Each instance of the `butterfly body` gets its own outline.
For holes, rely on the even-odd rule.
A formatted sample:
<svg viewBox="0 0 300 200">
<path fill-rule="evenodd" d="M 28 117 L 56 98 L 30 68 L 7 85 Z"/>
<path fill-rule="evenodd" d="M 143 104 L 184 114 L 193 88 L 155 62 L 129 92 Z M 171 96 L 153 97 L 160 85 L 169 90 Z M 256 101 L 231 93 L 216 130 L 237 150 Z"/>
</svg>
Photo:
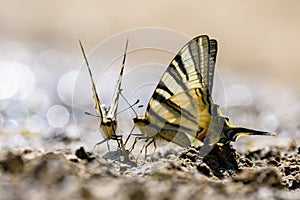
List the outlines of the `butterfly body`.
<svg viewBox="0 0 300 200">
<path fill-rule="evenodd" d="M 110 118 L 104 118 L 100 126 L 101 131 L 100 131 L 102 135 L 103 138 L 108 140 L 114 138 L 115 133 L 116 135 L 117 124 L 116 120 L 114 120 Z"/>
</svg>

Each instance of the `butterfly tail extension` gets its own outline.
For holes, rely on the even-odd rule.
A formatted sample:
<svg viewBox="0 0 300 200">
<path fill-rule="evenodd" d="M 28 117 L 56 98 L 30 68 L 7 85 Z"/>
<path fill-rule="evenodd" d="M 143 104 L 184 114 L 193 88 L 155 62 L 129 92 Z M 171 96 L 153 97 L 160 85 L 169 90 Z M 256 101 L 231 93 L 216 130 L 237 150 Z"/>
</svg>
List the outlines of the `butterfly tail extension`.
<svg viewBox="0 0 300 200">
<path fill-rule="evenodd" d="M 257 135 L 260 136 L 274 136 L 277 134 L 274 132 L 269 132 L 256 130 L 242 127 L 231 127 L 225 131 L 224 132 L 224 133 L 226 137 L 229 141 L 235 141 L 238 137 L 243 136 Z M 223 143 L 222 141 L 219 142 Z"/>
</svg>

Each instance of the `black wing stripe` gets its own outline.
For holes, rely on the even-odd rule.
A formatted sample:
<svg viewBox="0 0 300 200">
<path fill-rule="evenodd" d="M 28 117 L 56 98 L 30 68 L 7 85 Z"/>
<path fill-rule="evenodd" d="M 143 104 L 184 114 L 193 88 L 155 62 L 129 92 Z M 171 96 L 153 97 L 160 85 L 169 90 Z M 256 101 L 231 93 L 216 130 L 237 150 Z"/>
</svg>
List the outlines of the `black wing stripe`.
<svg viewBox="0 0 300 200">
<path fill-rule="evenodd" d="M 194 40 L 193 39 L 188 47 L 189 48 L 189 52 L 193 61 L 195 68 L 195 70 L 197 73 L 200 85 L 202 83 L 202 79 L 203 79 L 201 75 L 201 72 L 199 71 L 200 67 L 196 67 L 196 66 L 200 66 L 200 49 L 196 41 Z"/>
<path fill-rule="evenodd" d="M 184 64 L 183 62 L 180 54 L 177 54 L 174 59 L 177 63 L 179 68 L 181 71 L 185 76 L 187 81 L 189 80 L 189 77 Z"/>
<path fill-rule="evenodd" d="M 203 91 L 203 90 L 199 88 L 197 88 L 195 89 L 195 93 L 199 98 L 201 95 L 202 103 L 205 105 L 210 105 L 210 101 L 207 101 L 207 97 L 206 99 Z"/>
<path fill-rule="evenodd" d="M 211 95 L 212 93 L 214 77 L 215 68 L 217 52 L 217 41 L 213 39 L 214 40 L 210 40 L 210 55 L 208 72 L 207 77 L 207 86 L 209 90 L 209 94 Z"/>
<path fill-rule="evenodd" d="M 160 103 L 165 105 L 165 108 L 166 106 L 168 110 L 171 110 L 177 113 L 181 116 L 184 117 L 189 120 L 195 123 L 197 123 L 197 122 L 192 114 L 188 111 L 183 109 L 178 105 L 169 99 L 167 99 L 162 95 L 158 93 L 155 91 L 152 97 L 152 98 Z M 152 115 L 155 112 L 151 112 Z M 149 109 L 151 108 L 149 107 L 148 107 Z"/>
<path fill-rule="evenodd" d="M 205 102 L 207 102 L 208 106 L 211 102 L 211 99 L 208 86 L 207 84 L 208 82 L 207 78 L 208 76 L 208 72 L 210 57 L 209 58 L 210 48 L 210 41 L 208 37 L 208 36 L 204 37 L 199 37 L 198 40 L 199 45 L 198 46 L 200 50 L 200 59 L 201 57 L 200 64 L 200 70 L 202 77 L 204 80 L 202 82 L 203 88 L 203 100 L 205 99 L 204 103 Z"/>
<path fill-rule="evenodd" d="M 183 90 L 184 91 L 186 91 L 188 89 L 186 85 L 185 85 L 181 75 L 180 74 L 176 69 L 175 65 L 172 62 L 167 69 L 165 73 L 167 73 L 164 75 L 168 75 L 167 74 L 173 78 L 176 82 Z"/>
<path fill-rule="evenodd" d="M 157 84 L 157 89 L 160 89 L 166 92 L 171 96 L 175 95 L 174 94 L 165 84 L 162 80 L 161 82 L 159 82 L 158 86 Z"/>
<path fill-rule="evenodd" d="M 168 73 L 176 82 L 182 89 L 184 91 L 188 91 L 189 89 L 187 85 L 184 83 L 186 82 L 180 74 L 176 67 L 173 63 L 174 62 L 176 62 L 179 69 L 182 71 L 182 67 L 184 70 L 184 72 L 181 72 L 185 74 L 186 80 L 189 80 L 189 74 L 186 70 L 187 67 L 185 66 L 181 56 L 177 56 L 179 55 L 184 52 L 182 51 L 176 56 L 177 60 L 173 60 L 167 69 L 166 74 Z M 193 100 L 193 97 L 188 94 L 189 99 Z"/>
<path fill-rule="evenodd" d="M 172 130 L 177 130 L 181 129 L 179 130 L 184 131 L 190 133 L 193 131 L 193 130 L 189 128 L 182 125 L 171 123 L 167 121 L 155 112 L 151 112 L 151 116 L 157 120 L 153 120 L 156 121 L 157 121 L 165 125 L 165 124 L 169 125 L 173 128 L 175 128 Z M 151 123 L 148 125 L 155 129 L 159 131 L 164 128 L 162 127 L 161 127 L 153 123 Z"/>
</svg>

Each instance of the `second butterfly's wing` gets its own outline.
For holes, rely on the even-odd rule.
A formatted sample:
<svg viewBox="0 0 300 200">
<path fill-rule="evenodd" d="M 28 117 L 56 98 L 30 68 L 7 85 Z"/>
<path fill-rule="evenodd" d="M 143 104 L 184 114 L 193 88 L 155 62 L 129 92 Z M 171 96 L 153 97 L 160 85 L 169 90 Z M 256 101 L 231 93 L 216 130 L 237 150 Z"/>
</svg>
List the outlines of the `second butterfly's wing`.
<svg viewBox="0 0 300 200">
<path fill-rule="evenodd" d="M 101 104 L 98 96 L 96 88 L 92 74 L 87 58 L 82 44 L 80 40 L 79 41 L 80 45 L 82 53 L 83 53 L 83 56 L 87 66 L 89 74 L 91 80 L 92 86 L 93 97 L 95 105 L 95 109 L 97 113 L 99 115 L 100 123 L 100 127 L 101 125 L 105 116 L 103 116 L 104 111 L 103 113 L 101 109 Z"/>
<path fill-rule="evenodd" d="M 126 55 L 128 44 L 128 39 L 127 39 L 125 48 L 123 58 L 122 64 L 120 72 L 117 83 L 116 84 L 112 100 L 112 104 L 107 114 L 107 118 L 116 119 L 118 105 L 119 103 L 119 98 L 121 90 L 121 85 L 123 74 L 126 59 Z"/>
</svg>

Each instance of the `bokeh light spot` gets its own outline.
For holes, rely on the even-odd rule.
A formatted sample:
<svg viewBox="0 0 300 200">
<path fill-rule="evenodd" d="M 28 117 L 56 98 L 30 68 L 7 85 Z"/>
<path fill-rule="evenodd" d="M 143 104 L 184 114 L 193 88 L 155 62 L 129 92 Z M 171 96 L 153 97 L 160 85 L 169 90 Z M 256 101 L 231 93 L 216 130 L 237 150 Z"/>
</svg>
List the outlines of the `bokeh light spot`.
<svg viewBox="0 0 300 200">
<path fill-rule="evenodd" d="M 60 128 L 64 127 L 69 121 L 69 113 L 67 109 L 64 106 L 60 105 L 55 105 L 51 107 L 50 107 L 47 113 L 47 117 L 49 124 L 53 126 L 53 127 Z"/>
<path fill-rule="evenodd" d="M 261 122 L 263 126 L 264 129 L 268 131 L 275 131 L 278 127 L 279 122 L 276 116 L 275 116 L 271 114 L 268 114 L 261 117 Z"/>
<path fill-rule="evenodd" d="M 4 62 L 0 63 L 0 99 L 14 98 L 17 99 L 23 99 L 30 95 L 35 85 L 35 78 L 33 74 L 29 68 L 25 65 L 20 63 L 6 61 L 8 62 Z"/>
<path fill-rule="evenodd" d="M 58 83 L 57 90 L 59 96 L 62 101 L 68 105 L 72 106 L 72 99 L 76 82 L 77 77 L 79 72 L 77 71 L 70 71 L 66 73 L 60 78 L 60 79 Z"/>
<path fill-rule="evenodd" d="M 20 82 L 17 76 L 16 75 L 16 71 L 15 69 L 10 67 L 4 63 L 1 63 L 0 66 L 0 99 L 3 99 L 10 98 L 15 94 L 18 89 Z"/>
</svg>

